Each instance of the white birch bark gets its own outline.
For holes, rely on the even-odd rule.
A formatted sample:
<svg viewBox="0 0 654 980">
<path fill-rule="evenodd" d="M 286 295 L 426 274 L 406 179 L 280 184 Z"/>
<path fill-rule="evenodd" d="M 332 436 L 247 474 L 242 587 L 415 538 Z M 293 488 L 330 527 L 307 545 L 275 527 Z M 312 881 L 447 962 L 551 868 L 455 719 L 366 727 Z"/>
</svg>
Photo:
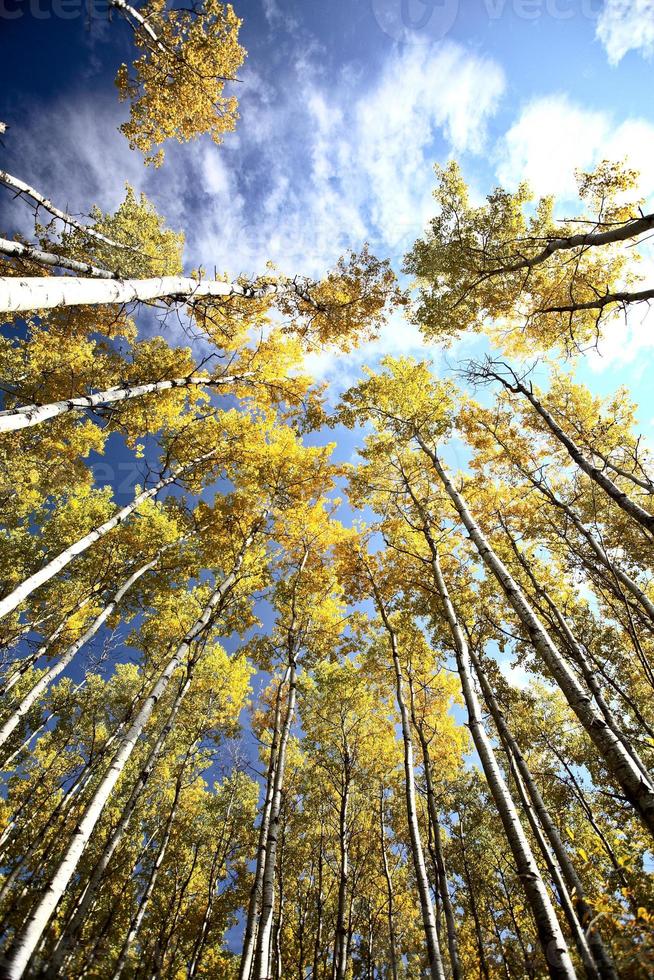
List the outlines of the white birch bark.
<svg viewBox="0 0 654 980">
<path fill-rule="evenodd" d="M 143 565 L 133 572 L 116 592 L 110 602 L 106 604 L 80 637 L 63 652 L 60 657 L 39 679 L 0 728 L 0 747 L 4 744 L 38 699 L 71 662 L 82 647 L 92 639 L 115 610 L 124 596 L 140 578 L 157 565 L 164 548 L 151 561 Z"/>
<path fill-rule="evenodd" d="M 108 0 L 109 7 L 119 11 L 128 18 L 132 18 L 142 29 L 154 43 L 157 48 L 164 53 L 168 53 L 166 47 L 164 46 L 153 28 L 138 10 L 123 0 Z"/>
<path fill-rule="evenodd" d="M 119 274 L 96 266 L 89 263 L 65 257 L 56 253 L 49 252 L 32 245 L 0 238 L 0 253 L 11 258 L 26 259 L 45 266 L 70 270 L 89 277 L 101 279 L 119 279 Z"/>
<path fill-rule="evenodd" d="M 592 923 L 595 915 L 585 898 L 583 885 L 565 848 L 557 828 L 545 804 L 525 759 L 510 729 L 481 664 L 474 651 L 470 650 L 470 657 L 481 686 L 484 697 L 501 740 L 511 757 L 515 770 L 516 784 L 523 799 L 523 805 L 544 857 L 549 866 L 563 900 L 573 908 L 581 933 L 571 924 L 580 955 L 585 964 L 586 968 L 604 980 L 618 980 L 618 976 L 598 930 Z M 541 842 L 539 824 L 547 840 Z M 559 869 L 562 881 L 556 880 Z M 531 818 L 532 807 L 535 823 Z M 589 954 L 592 962 L 586 961 Z"/>
<path fill-rule="evenodd" d="M 120 980 L 126 965 L 130 950 L 137 936 L 157 881 L 160 869 L 166 854 L 170 840 L 173 825 L 177 812 L 182 781 L 183 770 L 176 780 L 174 799 L 166 821 L 161 841 L 158 848 L 155 860 L 150 871 L 146 887 L 140 899 L 136 915 L 132 919 L 113 974 L 112 980 Z"/>
<path fill-rule="evenodd" d="M 351 777 L 351 756 L 348 741 L 344 740 L 344 753 L 342 787 L 341 799 L 339 809 L 339 869 L 338 894 L 332 976 L 335 980 L 344 980 L 347 974 L 348 958 L 348 930 L 346 922 L 346 903 L 348 895 L 349 879 L 349 839 L 348 832 Z"/>
<path fill-rule="evenodd" d="M 196 386 L 218 387 L 246 380 L 253 372 L 246 372 L 238 376 L 208 377 L 194 376 L 146 383 L 118 386 L 89 395 L 74 397 L 42 405 L 32 404 L 0 411 L 0 433 L 15 431 L 40 424 L 49 419 L 57 418 L 70 412 L 107 407 L 120 402 L 170 390 Z"/>
<path fill-rule="evenodd" d="M 165 723 L 149 753 L 143 765 L 117 824 L 108 839 L 87 883 L 77 901 L 74 910 L 53 951 L 49 961 L 45 976 L 53 979 L 58 975 L 72 944 L 76 942 L 109 864 L 127 829 L 145 786 L 163 749 L 168 736 L 172 730 L 179 710 L 190 687 L 192 675 L 189 671 L 182 682 Z"/>
<path fill-rule="evenodd" d="M 121 249 L 131 249 L 131 246 L 115 241 L 84 225 L 71 215 L 59 209 L 48 199 L 28 184 L 0 169 L 0 182 L 15 192 L 17 196 L 29 198 L 36 204 L 36 210 L 42 208 L 63 222 L 66 227 L 73 228 L 98 241 L 105 245 Z"/>
<path fill-rule="evenodd" d="M 191 645 L 207 629 L 230 589 L 234 584 L 248 549 L 257 530 L 253 529 L 243 543 L 232 570 L 215 590 L 198 619 L 188 632 L 167 663 L 124 736 L 107 772 L 97 787 L 74 832 L 73 838 L 60 864 L 44 890 L 40 900 L 31 912 L 22 931 L 17 934 L 0 973 L 5 980 L 18 980 L 22 977 L 37 946 L 70 881 L 117 782 L 121 775 L 157 704 L 166 691 L 173 676 L 191 653 Z"/>
<path fill-rule="evenodd" d="M 527 468 L 522 466 L 515 458 L 511 458 L 511 463 L 526 480 L 548 500 L 550 504 L 566 515 L 582 538 L 586 541 L 596 558 L 640 604 L 654 623 L 654 604 L 636 582 L 611 559 L 603 546 L 594 535 L 584 524 L 572 508 L 554 493 L 544 480 L 538 478 Z M 507 453 L 511 457 L 510 447 L 489 427 L 485 429 L 494 437 L 496 441 Z"/>
<path fill-rule="evenodd" d="M 137 302 L 147 302 L 159 300 L 173 302 L 190 302 L 198 299 L 213 298 L 222 299 L 234 296 L 247 299 L 257 299 L 280 293 L 280 288 L 272 284 L 257 288 L 219 281 L 205 280 L 199 281 L 190 277 L 172 276 L 127 280 L 66 276 L 34 277 L 0 277 L 0 312 L 22 312 L 83 305 L 121 305 Z M 294 293 L 298 291 L 295 287 L 290 287 Z"/>
<path fill-rule="evenodd" d="M 497 581 L 526 631 L 532 643 L 565 696 L 568 703 L 590 737 L 609 770 L 620 786 L 646 828 L 654 836 L 654 787 L 644 776 L 621 742 L 611 730 L 603 716 L 593 708 L 591 695 L 580 683 L 532 609 L 524 594 L 503 563 L 491 547 L 469 510 L 463 497 L 453 486 L 436 453 L 428 447 L 423 438 L 418 434 L 417 439 L 422 449 L 429 457 L 440 480 L 484 563 Z"/>
<path fill-rule="evenodd" d="M 412 721 L 420 742 L 425 780 L 428 810 L 433 832 L 434 852 L 437 875 L 437 885 L 443 905 L 446 927 L 448 949 L 452 976 L 452 980 L 463 980 L 461 971 L 456 932 L 456 922 L 449 891 L 447 876 L 443 854 L 439 815 L 437 809 L 431 770 L 431 762 L 428 743 L 423 730 L 416 716 L 412 680 L 409 674 L 409 685 Z"/>
<path fill-rule="evenodd" d="M 239 970 L 239 980 L 249 980 L 257 937 L 263 879 L 275 782 L 275 775 L 278 759 L 278 745 L 281 726 L 281 697 L 283 686 L 287 683 L 290 670 L 288 666 L 277 690 L 269 763 L 266 780 L 266 789 L 259 830 L 255 874 L 248 905 L 248 910 Z"/>
<path fill-rule="evenodd" d="M 56 716 L 56 712 L 52 712 L 44 718 L 42 722 L 6 759 L 3 764 L 5 769 L 8 769 L 17 757 L 25 750 L 29 748 L 32 743 L 37 737 L 47 726 L 52 719 Z M 80 683 L 73 688 L 72 694 L 76 694 L 79 689 L 86 684 L 87 679 L 85 677 Z M 0 849 L 2 846 L 3 841 L 0 837 Z"/>
<path fill-rule="evenodd" d="M 24 675 L 41 657 L 45 655 L 64 630 L 70 617 L 66 617 L 57 627 L 39 648 L 30 655 L 22 659 L 8 677 L 2 688 L 2 695 L 6 696 L 21 679 Z M 84 605 L 91 599 L 87 598 L 84 603 L 79 605 L 75 611 L 79 610 Z"/>
<path fill-rule="evenodd" d="M 289 664 L 288 699 L 280 740 L 278 759 L 276 767 L 262 883 L 261 911 L 256 944 L 252 976 L 254 980 L 267 980 L 269 972 L 274 911 L 275 876 L 278 841 L 279 837 L 282 794 L 286 762 L 286 752 L 294 715 L 297 686 L 297 667 L 293 651 Z"/>
<path fill-rule="evenodd" d="M 380 849 L 382 861 L 382 869 L 386 885 L 387 897 L 387 915 L 389 934 L 389 951 L 392 980 L 398 980 L 397 957 L 397 944 L 395 930 L 394 901 L 394 890 L 387 857 L 386 848 L 384 813 L 384 788 L 380 785 L 380 802 L 379 806 L 380 824 Z M 460 976 L 455 979 L 460 980 Z"/>
<path fill-rule="evenodd" d="M 497 378 L 508 390 L 522 394 L 545 423 L 555 437 L 564 447 L 573 461 L 593 481 L 626 513 L 649 531 L 654 533 L 654 515 L 650 513 L 616 485 L 606 473 L 587 458 L 571 437 L 567 434 L 541 402 L 537 399 L 530 387 L 523 384 L 516 378 L 512 384 L 498 373 L 492 373 L 493 377 Z"/>
<path fill-rule="evenodd" d="M 400 714 L 404 756 L 405 791 L 408 823 L 414 869 L 419 896 L 430 976 L 434 980 L 445 980 L 445 976 L 426 868 L 416 806 L 413 747 L 409 716 L 404 696 L 404 679 L 399 654 L 397 636 L 388 616 L 384 603 L 373 577 L 372 572 L 368 572 L 374 598 L 389 639 L 395 675 L 396 691 L 396 698 Z"/>
<path fill-rule="evenodd" d="M 287 634 L 288 672 L 288 695 L 275 770 L 273 791 L 262 881 L 261 915 L 259 920 L 252 973 L 253 980 L 268 980 L 271 960 L 275 895 L 275 880 L 282 800 L 287 748 L 294 716 L 297 691 L 297 661 L 298 647 L 296 601 L 296 591 L 310 552 L 306 547 L 295 577 L 291 598 L 291 616 Z"/>
<path fill-rule="evenodd" d="M 431 551 L 434 582 L 442 603 L 451 634 L 472 738 L 480 758 L 486 779 L 497 808 L 535 923 L 540 943 L 550 976 L 556 980 L 574 980 L 576 976 L 565 939 L 513 801 L 498 764 L 493 747 L 484 727 L 480 703 L 474 686 L 468 645 L 449 594 L 441 569 L 437 550 L 430 533 L 425 533 Z"/>
<path fill-rule="evenodd" d="M 190 462 L 174 469 L 169 476 L 161 479 L 151 488 L 140 493 L 127 505 L 122 508 L 111 518 L 79 539 L 16 587 L 11 593 L 0 601 L 0 618 L 6 616 L 38 588 L 50 580 L 93 544 L 122 523 L 144 502 L 156 496 L 161 490 L 170 485 L 195 466 L 214 457 L 218 451 L 214 449 Z"/>
</svg>

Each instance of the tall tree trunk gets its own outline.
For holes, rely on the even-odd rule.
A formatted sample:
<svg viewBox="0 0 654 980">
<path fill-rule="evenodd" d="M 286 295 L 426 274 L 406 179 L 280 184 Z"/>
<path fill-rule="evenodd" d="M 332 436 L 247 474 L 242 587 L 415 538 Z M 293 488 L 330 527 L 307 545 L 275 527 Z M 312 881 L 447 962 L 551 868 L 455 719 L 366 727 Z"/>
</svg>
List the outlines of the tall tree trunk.
<svg viewBox="0 0 654 980">
<path fill-rule="evenodd" d="M 392 880 L 389 869 L 386 849 L 384 811 L 384 793 L 383 786 L 380 786 L 380 802 L 379 806 L 380 828 L 380 848 L 382 860 L 382 868 L 386 884 L 387 896 L 387 911 L 389 934 L 389 951 L 392 980 L 398 980 L 397 957 L 397 944 L 395 930 L 394 903 L 394 892 Z"/>
<path fill-rule="evenodd" d="M 284 675 L 279 684 L 276 696 L 272 736 L 266 782 L 266 789 L 259 830 L 254 880 L 251 888 L 239 970 L 239 980 L 249 980 L 252 969 L 252 964 L 258 931 L 264 872 L 268 842 L 278 756 L 281 721 L 282 690 L 288 679 L 291 669 L 287 667 Z"/>
<path fill-rule="evenodd" d="M 441 570 L 437 548 L 427 528 L 425 534 L 431 551 L 434 580 L 451 632 L 472 738 L 480 758 L 486 779 L 500 817 L 536 927 L 550 977 L 571 980 L 576 977 L 565 939 L 540 872 L 497 761 L 491 742 L 484 728 L 481 709 L 473 681 L 469 648 L 453 605 Z"/>
<path fill-rule="evenodd" d="M 7 678 L 2 689 L 2 696 L 5 697 L 25 674 L 32 667 L 36 664 L 41 657 L 45 655 L 61 634 L 65 629 L 72 615 L 80 611 L 91 600 L 90 596 L 76 606 L 74 610 L 63 618 L 53 632 L 49 635 L 38 649 L 28 656 L 22 659 Z"/>
<path fill-rule="evenodd" d="M 413 704 L 413 694 L 411 691 L 412 717 L 421 747 L 427 794 L 428 810 L 433 832 L 433 844 L 437 875 L 437 884 L 444 911 L 446 926 L 448 949 L 453 980 L 463 980 L 458 952 L 455 916 L 450 896 L 442 846 L 440 823 L 433 786 L 429 748 L 422 726 L 417 722 Z"/>
<path fill-rule="evenodd" d="M 120 280 L 119 273 L 85 262 L 69 258 L 54 252 L 49 252 L 32 245 L 0 238 L 0 254 L 5 255 L 11 258 L 24 259 L 44 266 L 69 270 L 85 276 L 99 279 Z"/>
<path fill-rule="evenodd" d="M 506 452 L 516 470 L 540 493 L 547 499 L 550 504 L 566 516 L 598 560 L 609 572 L 640 604 L 650 621 L 650 629 L 654 619 L 654 604 L 635 581 L 612 560 L 601 543 L 593 533 L 587 529 L 572 507 L 554 493 L 542 477 L 537 476 L 512 457 L 511 448 L 491 427 L 485 426 L 486 430 Z"/>
<path fill-rule="evenodd" d="M 295 649 L 291 649 L 290 654 L 287 705 L 280 737 L 278 761 L 275 772 L 271 811 L 262 881 L 262 892 L 261 913 L 255 949 L 252 980 L 267 980 L 269 974 L 275 891 L 275 875 L 280 824 L 283 785 L 285 772 L 287 747 L 294 715 L 297 685 L 297 669 Z M 294 636 L 290 642 L 292 648 L 295 641 Z"/>
<path fill-rule="evenodd" d="M 312 980 L 318 980 L 322 945 L 323 921 L 324 896 L 323 891 L 323 868 L 324 826 L 321 817 L 321 831 L 319 844 L 317 886 L 316 907 L 316 925 L 314 941 L 313 959 L 311 976 Z"/>
<path fill-rule="evenodd" d="M 224 299 L 234 296 L 247 299 L 260 299 L 280 292 L 276 286 L 268 285 L 257 288 L 222 281 L 202 280 L 179 276 L 167 276 L 142 279 L 111 279 L 69 276 L 50 276 L 46 277 L 0 277 L 0 312 L 20 312 L 51 309 L 57 307 L 104 305 L 123 305 L 136 302 L 165 301 L 173 303 L 188 302 L 208 298 Z"/>
<path fill-rule="evenodd" d="M 85 226 L 70 214 L 59 209 L 48 199 L 28 184 L 0 169 L 0 182 L 15 192 L 16 196 L 31 198 L 35 205 L 36 213 L 41 208 L 62 221 L 67 228 L 73 228 L 81 232 L 88 237 L 106 245 L 120 249 L 134 250 L 130 246 L 113 240 L 107 237 L 91 228 Z"/>
<path fill-rule="evenodd" d="M 119 980 L 125 968 L 129 954 L 137 936 L 155 887 L 161 867 L 167 851 L 172 831 L 172 827 L 177 813 L 182 786 L 185 766 L 182 766 L 176 780 L 173 802 L 166 821 L 155 859 L 152 864 L 145 889 L 139 901 L 136 914 L 132 917 L 127 934 L 124 941 L 111 980 Z"/>
<path fill-rule="evenodd" d="M 53 980 L 57 976 L 72 945 L 76 943 L 114 853 L 121 842 L 128 827 L 146 784 L 163 749 L 168 736 L 172 730 L 179 710 L 191 684 L 192 674 L 189 670 L 181 682 L 167 718 L 141 769 L 128 799 L 123 809 L 119 820 L 108 839 L 86 885 L 80 895 L 51 955 L 46 973 L 47 980 Z"/>
<path fill-rule="evenodd" d="M 341 797 L 339 807 L 339 870 L 338 891 L 332 976 L 336 980 L 344 980 L 347 974 L 349 946 L 349 933 L 346 918 L 346 908 L 349 889 L 349 811 L 351 776 L 351 759 L 349 747 L 346 741 L 344 748 L 344 758 Z"/>
<path fill-rule="evenodd" d="M 554 879 L 565 909 L 574 907 L 578 924 L 570 923 L 581 956 L 589 976 L 598 976 L 605 980 L 618 980 L 618 976 L 597 928 L 590 925 L 595 915 L 585 898 L 583 885 L 564 846 L 556 826 L 549 813 L 522 753 L 508 725 L 481 664 L 475 652 L 470 648 L 470 657 L 481 686 L 485 701 L 499 735 L 515 771 L 514 776 L 524 809 L 544 858 Z M 584 931 L 591 926 L 587 939 Z M 589 950 L 592 957 L 588 963 Z"/>
<path fill-rule="evenodd" d="M 262 878 L 261 912 L 257 934 L 252 974 L 253 980 L 268 980 L 271 965 L 275 894 L 275 879 L 282 807 L 282 796 L 285 772 L 287 748 L 294 716 L 297 691 L 297 658 L 299 647 L 297 632 L 296 592 L 308 558 L 309 550 L 306 546 L 292 585 L 290 613 L 290 621 L 287 632 L 288 678 L 288 695 L 285 715 L 280 735 L 278 757 L 274 775 L 274 782 Z"/>
<path fill-rule="evenodd" d="M 554 436 L 566 450 L 571 458 L 584 473 L 594 482 L 628 515 L 651 533 L 654 533 L 654 515 L 642 507 L 608 477 L 604 471 L 587 458 L 574 441 L 557 422 L 552 415 L 536 397 L 531 387 L 524 385 L 514 374 L 514 381 L 510 382 L 499 373 L 490 372 L 509 391 L 522 394 L 549 429 Z"/>
<path fill-rule="evenodd" d="M 153 498 L 163 489 L 173 483 L 200 463 L 214 458 L 219 450 L 214 449 L 186 464 L 175 468 L 167 477 L 162 478 L 151 488 L 136 495 L 131 503 L 122 508 L 111 518 L 79 539 L 25 580 L 0 602 L 0 618 L 8 614 L 42 585 L 46 583 L 66 567 L 79 555 L 85 552 L 88 548 L 122 523 L 143 503 Z"/>
<path fill-rule="evenodd" d="M 563 640 L 564 647 L 579 670 L 608 726 L 630 756 L 646 780 L 651 781 L 651 776 L 633 744 L 624 732 L 605 699 L 594 669 L 589 662 L 585 652 L 576 638 L 562 613 L 545 588 L 538 582 L 525 557 L 520 551 L 514 538 L 503 520 L 502 525 L 514 553 L 533 586 L 536 595 L 544 601 L 554 618 L 556 629 Z"/>
<path fill-rule="evenodd" d="M 37 907 L 33 910 L 22 931 L 18 933 L 6 957 L 2 974 L 8 980 L 20 980 L 36 947 L 73 876 L 90 838 L 119 779 L 155 707 L 165 692 L 173 676 L 190 655 L 193 642 L 202 636 L 224 604 L 226 596 L 235 583 L 247 551 L 253 542 L 258 524 L 244 540 L 231 572 L 214 591 L 203 611 L 167 663 L 123 738 L 107 772 L 97 787 L 75 830 L 73 838 L 64 857 L 49 882 Z"/>
<path fill-rule="evenodd" d="M 207 900 L 200 928 L 194 942 L 191 958 L 188 965 L 187 980 L 193 980 L 198 970 L 209 932 L 211 916 L 213 911 L 218 877 L 227 857 L 230 840 L 233 834 L 233 829 L 228 836 L 227 828 L 235 795 L 233 792 L 228 807 L 220 839 L 214 850 L 209 876 L 207 892 Z"/>
<path fill-rule="evenodd" d="M 489 980 L 490 976 L 485 951 L 485 945 L 480 916 L 468 861 L 463 828 L 463 816 L 459 812 L 458 819 L 458 833 L 461 852 L 465 883 L 470 903 L 470 909 L 473 920 L 479 960 L 479 968 L 481 980 Z"/>
<path fill-rule="evenodd" d="M 561 689 L 568 703 L 595 745 L 610 772 L 650 833 L 654 836 L 654 785 L 647 781 L 620 741 L 610 729 L 605 720 L 592 706 L 590 694 L 582 687 L 529 604 L 524 594 L 488 542 L 469 510 L 462 495 L 454 488 L 437 456 L 418 434 L 418 441 L 432 461 L 435 470 L 481 557 L 484 563 L 496 579 L 525 629 L 532 643 Z"/>
<path fill-rule="evenodd" d="M 29 735 L 5 760 L 3 764 L 5 769 L 9 769 L 11 765 L 14 761 L 21 753 L 29 748 L 31 744 L 37 737 L 58 714 L 57 712 L 53 711 L 46 716 L 38 727 L 33 730 Z M 76 694 L 82 686 L 86 685 L 87 678 L 84 678 L 80 683 L 73 688 L 72 695 Z M 0 852 L 5 839 L 0 836 Z"/>
<path fill-rule="evenodd" d="M 162 553 L 163 549 L 153 559 L 133 572 L 78 639 L 65 650 L 57 661 L 49 667 L 24 697 L 0 729 L 0 746 L 4 745 L 20 722 L 27 714 L 39 698 L 53 682 L 67 667 L 81 648 L 85 646 L 113 613 L 124 596 L 140 578 L 157 565 Z"/>
<path fill-rule="evenodd" d="M 404 679 L 399 654 L 397 635 L 391 623 L 383 600 L 372 575 L 368 569 L 373 595 L 389 639 L 395 674 L 396 698 L 400 714 L 403 743 L 406 805 L 413 863 L 419 895 L 431 980 L 444 980 L 445 976 L 439 944 L 433 907 L 430 892 L 416 807 L 413 747 L 409 716 L 404 696 Z"/>
<path fill-rule="evenodd" d="M 120 402 L 170 390 L 188 388 L 196 386 L 218 387 L 246 380 L 253 372 L 246 372 L 237 376 L 210 377 L 192 376 L 167 380 L 120 386 L 115 387 L 89 395 L 74 397 L 42 405 L 32 404 L 0 411 L 0 433 L 15 431 L 40 424 L 47 420 L 60 417 L 68 413 L 90 409 L 100 409 Z"/>
</svg>

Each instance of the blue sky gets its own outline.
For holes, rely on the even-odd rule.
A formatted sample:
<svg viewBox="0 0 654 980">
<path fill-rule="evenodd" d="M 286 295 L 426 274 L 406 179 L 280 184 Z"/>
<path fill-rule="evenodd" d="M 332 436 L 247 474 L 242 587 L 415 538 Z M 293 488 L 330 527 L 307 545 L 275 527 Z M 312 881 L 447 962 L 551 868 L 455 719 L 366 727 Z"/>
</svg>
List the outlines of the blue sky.
<svg viewBox="0 0 654 980">
<path fill-rule="evenodd" d="M 562 213 L 574 211 L 574 167 L 590 167 L 604 157 L 628 157 L 643 173 L 643 193 L 654 199 L 654 110 L 651 103 L 654 0 L 336 0 L 330 3 L 293 0 L 244 0 L 235 7 L 244 20 L 243 41 L 249 52 L 239 87 L 242 120 L 220 148 L 205 140 L 169 149 L 165 166 L 156 172 L 145 168 L 116 129 L 125 114 L 111 83 L 118 63 L 131 55 L 130 32 L 119 16 L 107 21 L 104 0 L 0 0 L 0 62 L 5 80 L 0 97 L 0 118 L 12 125 L 0 156 L 5 167 L 78 213 L 97 203 L 108 210 L 119 203 L 125 179 L 148 193 L 173 227 L 187 231 L 187 266 L 256 274 L 270 258 L 286 272 L 320 274 L 347 248 L 369 240 L 378 254 L 392 258 L 396 267 L 431 213 L 432 164 L 457 157 L 476 195 L 482 197 L 498 180 L 511 187 L 526 176 L 536 192 L 560 194 Z M 616 323 L 601 351 L 582 370 L 602 390 L 622 379 L 642 396 L 645 355 L 654 341 L 654 331 L 640 309 L 627 326 Z M 345 362 L 323 357 L 313 367 L 331 378 L 353 376 L 359 365 L 385 351 L 422 351 L 417 333 L 399 318 L 388 325 L 379 343 Z M 4 195 L 5 226 L 19 225 L 26 215 Z M 654 405 L 645 409 L 644 426 L 654 417 Z"/>
<path fill-rule="evenodd" d="M 244 0 L 234 5 L 244 21 L 242 40 L 249 53 L 238 89 L 242 115 L 236 132 L 219 147 L 205 139 L 169 149 L 162 169 L 146 169 L 116 128 L 126 116 L 112 85 L 116 67 L 131 54 L 130 32 L 119 16 L 107 21 L 104 0 L 92 0 L 92 17 L 84 13 L 88 0 L 0 0 L 0 118 L 11 125 L 0 153 L 0 166 L 31 183 L 73 213 L 86 213 L 94 202 L 108 210 L 118 206 L 126 180 L 151 197 L 170 225 L 187 232 L 186 267 L 255 275 L 270 258 L 285 272 L 320 276 L 346 248 L 368 241 L 379 256 L 390 258 L 396 268 L 432 213 L 433 164 L 457 157 L 476 196 L 482 198 L 499 181 L 512 188 L 526 177 L 536 192 L 558 194 L 561 213 L 575 213 L 573 168 L 589 168 L 605 157 L 623 158 L 642 171 L 642 194 L 654 203 L 654 115 L 651 56 L 654 52 L 654 0 L 331 0 Z M 646 438 L 654 436 L 654 399 L 647 369 L 654 349 L 654 311 L 642 308 L 612 324 L 599 354 L 587 355 L 578 372 L 597 392 L 625 383 L 641 406 L 641 425 Z M 417 331 L 397 314 L 383 329 L 380 339 L 348 357 L 313 356 L 312 368 L 339 389 L 385 353 L 411 353 L 432 358 L 439 373 L 479 345 L 464 339 L 446 354 L 423 345 Z M 0 194 L 3 229 L 29 231 L 27 208 Z M 351 458 L 358 436 L 339 432 L 339 457 Z M 642 268 L 654 278 L 654 258 L 647 257 Z"/>
</svg>

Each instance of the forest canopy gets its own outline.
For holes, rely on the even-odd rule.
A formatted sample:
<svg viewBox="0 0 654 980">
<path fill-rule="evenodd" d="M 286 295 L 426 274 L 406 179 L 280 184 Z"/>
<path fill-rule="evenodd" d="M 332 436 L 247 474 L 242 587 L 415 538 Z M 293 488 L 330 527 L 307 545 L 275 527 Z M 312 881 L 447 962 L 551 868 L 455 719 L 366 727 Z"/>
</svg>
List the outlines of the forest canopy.
<svg viewBox="0 0 654 980">
<path fill-rule="evenodd" d="M 3 978 L 331 978 L 639 978 L 654 974 L 654 458 L 627 387 L 599 396 L 581 377 L 580 365 L 625 314 L 654 298 L 639 258 L 654 225 L 627 161 L 606 160 L 576 175 L 579 207 L 568 214 L 557 200 L 499 186 L 479 200 L 456 162 L 436 167 L 432 217 L 399 266 L 362 240 L 320 277 L 263 266 L 255 276 L 231 275 L 211 253 L 194 270 L 185 255 L 185 233 L 128 183 L 113 213 L 90 201 L 82 218 L 19 175 L 0 171 L 0 181 L 33 221 L 33 233 L 0 239 L 1 382 L 0 439 L 0 754 L 0 905 Z M 237 125 L 241 21 L 231 6 L 207 0 L 189 7 L 153 0 L 136 7 L 112 0 L 110 30 L 126 29 L 135 60 L 118 68 L 118 97 L 130 105 L 122 133 L 147 164 L 165 168 L 162 143 L 207 137 L 217 143 Z M 311 374 L 316 355 L 344 360 L 399 322 L 414 324 L 425 341 L 425 358 L 393 353 L 370 364 L 344 390 Z M 343 432 L 357 433 L 357 455 L 344 461 L 338 447 Z M 482 339 L 479 357 L 459 357 L 461 339 Z M 117 458 L 130 460 L 129 487 L 118 479 Z M 448 370 L 431 355 L 449 346 Z M 529 679 L 513 685 L 507 662 Z"/>
</svg>

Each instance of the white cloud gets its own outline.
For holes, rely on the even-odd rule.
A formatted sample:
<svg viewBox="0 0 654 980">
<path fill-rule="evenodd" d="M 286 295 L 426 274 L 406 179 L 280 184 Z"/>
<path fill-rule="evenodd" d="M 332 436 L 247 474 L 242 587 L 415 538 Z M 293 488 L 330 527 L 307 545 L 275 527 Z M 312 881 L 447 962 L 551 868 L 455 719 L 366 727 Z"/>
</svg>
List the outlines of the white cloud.
<svg viewBox="0 0 654 980">
<path fill-rule="evenodd" d="M 144 168 L 138 154 L 131 153 L 117 128 L 125 112 L 109 94 L 100 100 L 92 91 L 32 111 L 25 134 L 11 146 L 16 173 L 65 206 L 82 213 L 93 203 L 113 209 L 122 197 L 124 178 L 147 193 L 172 227 L 186 231 L 186 267 L 256 276 L 270 259 L 285 273 L 320 276 L 349 248 L 359 249 L 365 240 L 378 255 L 398 261 L 422 231 L 433 209 L 433 163 L 451 153 L 479 153 L 485 148 L 485 125 L 497 108 L 506 84 L 500 65 L 449 41 L 435 46 L 419 45 L 391 51 L 376 78 L 368 79 L 350 65 L 335 79 L 325 77 L 320 49 L 310 43 L 301 47 L 301 55 L 288 59 L 286 72 L 265 77 L 249 66 L 239 90 L 241 118 L 236 132 L 219 147 L 206 140 L 167 147 L 165 165 L 159 170 Z M 381 339 L 349 360 L 350 367 L 390 352 L 422 351 L 422 342 L 415 329 L 396 317 L 384 329 Z M 318 373 L 336 369 L 324 355 L 314 365 Z M 271 21 L 280 15 L 273 1 L 264 11 Z"/>
<path fill-rule="evenodd" d="M 508 658 L 500 658 L 498 662 L 499 669 L 508 684 L 514 689 L 525 690 L 529 689 L 534 683 L 534 676 L 527 671 L 522 665 L 514 663 Z"/>
<path fill-rule="evenodd" d="M 596 35 L 604 46 L 610 63 L 616 66 L 630 50 L 640 51 L 645 57 L 651 57 L 654 52 L 654 0 L 606 0 L 597 22 Z"/>
<path fill-rule="evenodd" d="M 575 168 L 590 169 L 603 159 L 621 160 L 626 158 L 630 166 L 641 172 L 640 191 L 646 198 L 654 197 L 654 125 L 642 119 L 629 119 L 617 123 L 609 113 L 588 109 L 573 102 L 567 96 L 558 94 L 538 98 L 527 104 L 497 147 L 497 173 L 501 183 L 514 189 L 521 180 L 527 180 L 536 194 L 554 194 L 564 201 L 576 198 Z"/>
</svg>

